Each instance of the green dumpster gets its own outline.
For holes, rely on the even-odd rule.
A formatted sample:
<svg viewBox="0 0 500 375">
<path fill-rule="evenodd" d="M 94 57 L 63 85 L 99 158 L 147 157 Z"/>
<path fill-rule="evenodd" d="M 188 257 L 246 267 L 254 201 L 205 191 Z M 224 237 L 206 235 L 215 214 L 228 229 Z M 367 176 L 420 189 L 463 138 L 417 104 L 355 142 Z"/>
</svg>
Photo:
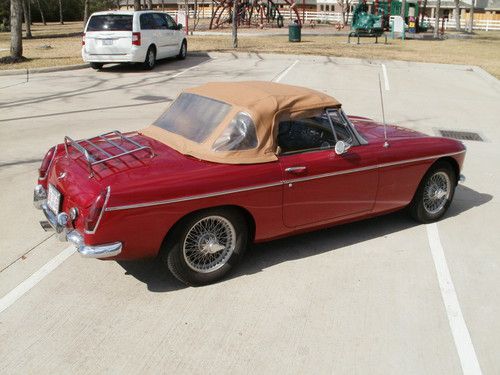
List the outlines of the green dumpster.
<svg viewBox="0 0 500 375">
<path fill-rule="evenodd" d="M 301 40 L 301 26 L 297 23 L 293 23 L 288 26 L 289 30 L 289 42 L 300 42 Z"/>
</svg>

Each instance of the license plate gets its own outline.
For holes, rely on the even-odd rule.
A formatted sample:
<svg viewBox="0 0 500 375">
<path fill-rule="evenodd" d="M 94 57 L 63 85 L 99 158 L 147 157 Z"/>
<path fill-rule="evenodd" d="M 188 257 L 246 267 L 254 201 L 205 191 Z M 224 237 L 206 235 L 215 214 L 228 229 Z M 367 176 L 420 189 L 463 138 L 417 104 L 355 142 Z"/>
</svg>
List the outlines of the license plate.
<svg viewBox="0 0 500 375">
<path fill-rule="evenodd" d="M 113 45 L 113 39 L 103 39 L 102 42 L 103 45 Z"/>
<path fill-rule="evenodd" d="M 61 197 L 61 193 L 51 184 L 49 184 L 48 187 L 47 204 L 50 210 L 56 214 L 58 214 L 60 209 Z"/>
</svg>

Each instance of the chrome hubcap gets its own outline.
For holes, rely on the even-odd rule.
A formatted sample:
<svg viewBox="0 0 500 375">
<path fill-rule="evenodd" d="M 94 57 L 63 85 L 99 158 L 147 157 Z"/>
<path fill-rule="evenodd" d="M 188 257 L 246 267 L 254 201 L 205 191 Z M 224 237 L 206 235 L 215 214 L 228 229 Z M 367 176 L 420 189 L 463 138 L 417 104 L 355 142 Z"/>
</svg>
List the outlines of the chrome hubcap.
<svg viewBox="0 0 500 375">
<path fill-rule="evenodd" d="M 234 227 L 229 220 L 221 216 L 214 215 L 203 218 L 194 224 L 189 230 L 185 238 L 183 246 L 183 253 L 185 261 L 190 268 L 197 272 L 206 273 L 215 271 L 225 265 L 234 251 L 236 242 L 236 233 Z"/>
<path fill-rule="evenodd" d="M 448 175 L 444 172 L 437 172 L 428 179 L 424 188 L 424 192 L 423 203 L 424 209 L 430 214 L 434 214 L 439 213 L 443 209 L 447 202 L 450 196 L 451 188 L 451 183 Z"/>
</svg>

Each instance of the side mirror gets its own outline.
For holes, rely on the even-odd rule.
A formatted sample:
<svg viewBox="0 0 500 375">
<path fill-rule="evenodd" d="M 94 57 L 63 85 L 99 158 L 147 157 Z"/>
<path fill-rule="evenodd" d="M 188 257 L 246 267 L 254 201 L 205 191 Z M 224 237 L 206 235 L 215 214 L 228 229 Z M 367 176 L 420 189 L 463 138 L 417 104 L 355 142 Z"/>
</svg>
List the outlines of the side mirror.
<svg viewBox="0 0 500 375">
<path fill-rule="evenodd" d="M 335 145 L 335 152 L 337 155 L 341 155 L 347 152 L 347 151 L 351 146 L 351 145 L 343 141 L 338 141 Z"/>
<path fill-rule="evenodd" d="M 178 25 L 177 23 L 177 30 L 182 30 L 183 29 L 183 25 L 179 23 Z"/>
</svg>

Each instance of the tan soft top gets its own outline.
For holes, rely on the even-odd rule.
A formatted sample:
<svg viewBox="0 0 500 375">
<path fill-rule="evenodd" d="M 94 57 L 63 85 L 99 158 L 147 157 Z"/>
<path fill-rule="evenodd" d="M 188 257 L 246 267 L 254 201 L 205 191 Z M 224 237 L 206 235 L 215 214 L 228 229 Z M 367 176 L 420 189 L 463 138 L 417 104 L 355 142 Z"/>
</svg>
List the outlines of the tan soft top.
<svg viewBox="0 0 500 375">
<path fill-rule="evenodd" d="M 277 160 L 275 142 L 277 131 L 275 124 L 284 119 L 299 117 L 315 113 L 326 108 L 338 108 L 342 105 L 334 98 L 323 93 L 311 89 L 289 85 L 263 81 L 246 81 L 242 82 L 215 82 L 188 89 L 184 92 L 206 97 L 227 103 L 233 107 L 221 123 L 217 126 L 210 136 L 201 143 L 197 143 L 152 124 L 141 132 L 146 135 L 168 145 L 181 153 L 193 156 L 203 160 L 233 164 L 246 164 L 268 162 Z M 258 142 L 257 147 L 248 150 L 228 151 L 213 151 L 212 146 L 238 112 L 246 112 L 251 116 L 255 125 Z"/>
</svg>

